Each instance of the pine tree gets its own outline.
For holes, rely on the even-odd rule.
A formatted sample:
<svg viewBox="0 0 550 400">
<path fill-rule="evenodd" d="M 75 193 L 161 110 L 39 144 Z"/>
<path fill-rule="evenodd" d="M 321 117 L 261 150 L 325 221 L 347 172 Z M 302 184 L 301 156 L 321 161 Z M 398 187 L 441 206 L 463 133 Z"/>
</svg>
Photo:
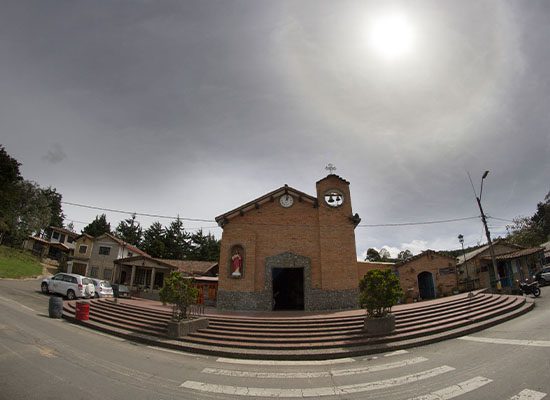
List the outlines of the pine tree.
<svg viewBox="0 0 550 400">
<path fill-rule="evenodd" d="M 140 225 L 136 220 L 136 215 L 132 213 L 132 217 L 120 222 L 116 229 L 115 234 L 119 238 L 124 241 L 137 247 L 141 246 L 143 236 L 142 229 Z"/>
<path fill-rule="evenodd" d="M 146 252 L 153 257 L 158 258 L 165 258 L 166 249 L 165 238 L 165 230 L 160 222 L 156 221 L 147 229 L 145 231 L 143 236 L 142 249 Z"/>
<path fill-rule="evenodd" d="M 111 233 L 110 223 L 107 222 L 106 215 L 102 214 L 101 216 L 96 216 L 94 220 L 89 224 L 83 228 L 82 233 L 83 233 L 96 237 L 101 235 L 105 233 Z"/>
<path fill-rule="evenodd" d="M 165 232 L 165 238 L 164 242 L 166 247 L 165 250 L 165 257 L 171 259 L 180 259 L 178 260 L 188 259 L 190 252 L 190 242 L 189 244 L 190 235 L 185 231 L 182 220 L 178 217 L 175 221 L 172 222 Z"/>
<path fill-rule="evenodd" d="M 219 261 L 220 245 L 220 241 L 218 240 L 210 233 L 205 236 L 201 228 L 198 231 L 191 235 L 191 252 L 189 258 L 199 261 Z"/>
</svg>

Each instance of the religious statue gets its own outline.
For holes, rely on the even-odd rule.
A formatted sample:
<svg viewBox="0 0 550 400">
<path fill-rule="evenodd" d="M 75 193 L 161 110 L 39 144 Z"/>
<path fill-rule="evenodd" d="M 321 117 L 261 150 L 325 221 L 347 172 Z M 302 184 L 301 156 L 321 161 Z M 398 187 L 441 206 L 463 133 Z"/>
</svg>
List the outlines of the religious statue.
<svg viewBox="0 0 550 400">
<path fill-rule="evenodd" d="M 232 257 L 231 258 L 231 266 L 232 272 L 231 276 L 236 278 L 241 277 L 242 273 L 241 274 L 242 266 L 242 257 L 237 249 L 236 249 Z"/>
</svg>

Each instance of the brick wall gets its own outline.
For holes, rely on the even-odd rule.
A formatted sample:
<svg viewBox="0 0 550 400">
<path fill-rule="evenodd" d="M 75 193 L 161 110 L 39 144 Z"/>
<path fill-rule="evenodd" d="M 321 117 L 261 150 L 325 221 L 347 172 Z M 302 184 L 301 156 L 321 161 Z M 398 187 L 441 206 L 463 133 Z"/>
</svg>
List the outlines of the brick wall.
<svg viewBox="0 0 550 400">
<path fill-rule="evenodd" d="M 419 297 L 418 275 L 424 271 L 432 273 L 436 294 L 438 297 L 444 295 L 450 295 L 457 286 L 456 269 L 456 260 L 439 254 L 429 250 L 416 256 L 402 264 L 396 264 L 402 290 L 407 297 L 407 293 L 414 298 Z"/>
<path fill-rule="evenodd" d="M 266 258 L 288 253 L 308 258 L 311 266 L 310 278 L 312 293 L 316 290 L 331 291 L 333 296 L 353 296 L 345 291 L 357 291 L 357 267 L 355 243 L 354 224 L 350 220 L 352 213 L 349 188 L 349 183 L 335 176 L 329 176 L 317 183 L 317 204 L 312 204 L 311 198 L 301 200 L 292 190 L 288 191 L 294 198 L 294 204 L 286 209 L 279 204 L 279 196 L 273 197 L 272 201 L 263 201 L 256 208 L 252 207 L 228 217 L 228 221 L 223 228 L 219 265 L 219 289 L 223 296 L 237 292 L 254 299 L 253 293 L 259 294 L 266 289 Z M 244 248 L 242 278 L 237 279 L 231 278 L 231 250 L 236 244 Z M 332 208 L 324 202 L 324 194 L 329 189 L 336 189 L 344 195 L 344 202 L 340 207 Z"/>
</svg>

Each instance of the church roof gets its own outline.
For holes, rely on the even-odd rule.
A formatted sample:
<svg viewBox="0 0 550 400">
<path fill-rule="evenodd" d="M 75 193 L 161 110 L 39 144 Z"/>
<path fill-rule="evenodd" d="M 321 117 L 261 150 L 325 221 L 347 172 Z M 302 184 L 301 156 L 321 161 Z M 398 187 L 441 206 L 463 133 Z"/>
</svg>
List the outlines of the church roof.
<svg viewBox="0 0 550 400">
<path fill-rule="evenodd" d="M 243 215 L 245 212 L 257 209 L 263 204 L 274 201 L 278 196 L 285 194 L 291 194 L 297 197 L 299 201 L 305 201 L 312 204 L 316 207 L 318 204 L 317 198 L 293 188 L 285 184 L 285 185 L 262 196 L 255 199 L 232 210 L 218 216 L 215 219 L 218 225 L 222 226 L 230 219 L 238 215 Z"/>
<path fill-rule="evenodd" d="M 317 184 L 323 181 L 324 180 L 328 179 L 332 177 L 336 178 L 348 185 L 350 184 L 350 182 L 335 174 L 330 174 L 316 182 L 318 183 Z"/>
</svg>

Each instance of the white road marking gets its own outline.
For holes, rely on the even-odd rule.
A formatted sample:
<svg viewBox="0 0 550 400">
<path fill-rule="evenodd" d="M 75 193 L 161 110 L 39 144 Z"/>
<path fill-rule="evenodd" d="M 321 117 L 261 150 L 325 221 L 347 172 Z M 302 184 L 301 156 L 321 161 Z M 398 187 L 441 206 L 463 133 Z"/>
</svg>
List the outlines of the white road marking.
<svg viewBox="0 0 550 400">
<path fill-rule="evenodd" d="M 12 299 L 7 298 L 0 296 L 0 300 L 4 301 L 8 301 L 17 305 L 23 308 L 32 312 L 36 312 L 35 310 L 16 301 Z"/>
<path fill-rule="evenodd" d="M 463 382 L 462 382 L 428 394 L 410 399 L 411 400 L 444 400 L 451 399 L 477 389 L 493 381 L 492 380 L 484 377 L 479 376 Z"/>
<path fill-rule="evenodd" d="M 514 345 L 531 346 L 540 347 L 550 347 L 550 341 L 536 340 L 529 340 L 509 339 L 489 338 L 468 336 L 464 336 L 457 339 L 477 342 L 484 343 L 499 344 Z"/>
<path fill-rule="evenodd" d="M 409 352 L 405 350 L 398 350 L 396 351 L 385 354 L 384 353 L 384 357 L 389 357 L 399 355 L 408 354 Z"/>
<path fill-rule="evenodd" d="M 335 376 L 345 376 L 373 372 L 380 371 L 407 366 L 420 363 L 429 359 L 422 357 L 417 357 L 401 361 L 372 366 L 350 369 L 315 372 L 263 372 L 249 371 L 231 370 L 212 368 L 203 368 L 202 373 L 226 376 L 247 378 L 270 379 L 298 379 L 321 378 L 329 378 Z"/>
<path fill-rule="evenodd" d="M 266 366 L 264 365 L 283 366 L 299 366 L 322 365 L 328 365 L 355 362 L 355 359 L 351 358 L 346 358 L 323 360 L 297 361 L 287 360 L 264 360 L 242 359 L 225 358 L 217 358 L 216 362 L 226 363 L 246 365 L 259 365 Z"/>
<path fill-rule="evenodd" d="M 547 393 L 538 392 L 533 390 L 527 389 L 526 389 L 511 398 L 510 400 L 539 400 L 545 397 Z"/>
<path fill-rule="evenodd" d="M 453 371 L 455 368 L 448 366 L 442 366 L 436 368 L 405 376 L 378 381 L 357 384 L 327 387 L 287 389 L 273 388 L 244 387 L 212 384 L 194 381 L 187 381 L 181 384 L 180 387 L 205 392 L 229 395 L 235 395 L 257 397 L 313 397 L 330 396 L 371 391 L 412 383 L 439 375 L 448 372 Z"/>
</svg>

